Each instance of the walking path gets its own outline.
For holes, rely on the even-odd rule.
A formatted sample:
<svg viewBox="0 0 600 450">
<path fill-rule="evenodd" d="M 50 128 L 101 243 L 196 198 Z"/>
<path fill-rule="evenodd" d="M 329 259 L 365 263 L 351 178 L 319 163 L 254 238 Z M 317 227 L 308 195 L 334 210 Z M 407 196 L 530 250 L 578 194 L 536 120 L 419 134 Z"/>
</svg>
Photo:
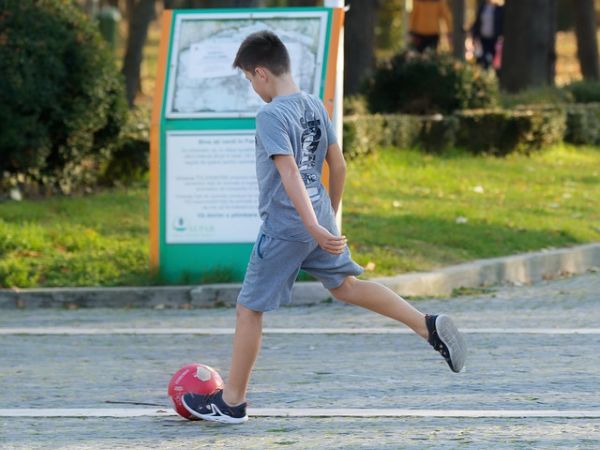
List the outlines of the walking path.
<svg viewBox="0 0 600 450">
<path fill-rule="evenodd" d="M 265 316 L 266 333 L 249 394 L 251 421 L 244 425 L 230 427 L 184 420 L 173 414 L 165 391 L 170 377 L 180 366 L 193 361 L 207 363 L 226 375 L 235 316 L 232 309 L 161 310 L 109 309 L 57 310 L 29 309 L 3 311 L 0 319 L 1 379 L 0 404 L 0 445 L 3 449 L 68 448 L 110 449 L 123 448 L 296 448 L 300 449 L 333 448 L 594 448 L 600 447 L 600 293 L 600 273 L 589 274 L 522 287 L 500 287 L 482 295 L 418 300 L 413 303 L 424 312 L 446 312 L 465 330 L 470 353 L 465 373 L 454 374 L 426 342 L 386 318 L 340 303 L 286 308 Z"/>
</svg>

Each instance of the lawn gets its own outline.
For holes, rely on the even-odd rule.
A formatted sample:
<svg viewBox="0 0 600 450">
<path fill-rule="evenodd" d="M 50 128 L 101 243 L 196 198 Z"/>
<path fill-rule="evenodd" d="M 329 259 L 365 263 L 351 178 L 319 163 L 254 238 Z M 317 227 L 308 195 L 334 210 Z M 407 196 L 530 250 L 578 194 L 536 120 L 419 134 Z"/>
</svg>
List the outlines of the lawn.
<svg viewBox="0 0 600 450">
<path fill-rule="evenodd" d="M 0 286 L 5 287 L 128 285 L 140 285 L 149 284 L 153 281 L 148 272 L 148 197 L 145 186 L 134 189 L 109 191 L 87 196 L 70 198 L 58 197 L 43 200 L 0 203 Z"/>
<path fill-rule="evenodd" d="M 378 275 L 428 269 L 478 258 L 484 258 L 600 240 L 600 149 L 561 146 L 530 156 L 516 155 L 505 158 L 475 157 L 458 152 L 445 157 L 428 155 L 413 151 L 385 150 L 350 164 L 344 207 L 344 232 L 348 237 L 357 262 L 374 269 L 373 274 Z"/>
<path fill-rule="evenodd" d="M 349 163 L 348 178 L 343 207 L 344 215 L 343 227 L 356 260 L 368 268 L 368 277 L 428 269 L 478 258 L 493 257 L 531 250 L 565 246 L 600 240 L 600 149 L 560 146 L 531 156 L 515 155 L 507 158 L 475 157 L 458 151 L 446 156 L 427 155 L 416 151 L 384 149 L 375 154 Z M 145 185 L 134 188 L 111 190 L 76 198 L 56 198 L 0 203 L 0 287 L 146 285 L 159 283 L 148 274 L 148 198 Z"/>
</svg>

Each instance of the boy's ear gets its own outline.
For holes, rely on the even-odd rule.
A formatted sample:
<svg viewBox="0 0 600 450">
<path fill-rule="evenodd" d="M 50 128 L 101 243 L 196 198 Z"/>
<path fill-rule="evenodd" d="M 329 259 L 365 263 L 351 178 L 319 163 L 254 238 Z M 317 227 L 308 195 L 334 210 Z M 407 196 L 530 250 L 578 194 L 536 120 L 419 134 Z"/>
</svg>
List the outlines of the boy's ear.
<svg viewBox="0 0 600 450">
<path fill-rule="evenodd" d="M 261 78 L 262 80 L 266 80 L 269 78 L 268 74 L 269 76 L 268 70 L 263 67 L 256 67 L 255 72 L 255 74 Z"/>
</svg>

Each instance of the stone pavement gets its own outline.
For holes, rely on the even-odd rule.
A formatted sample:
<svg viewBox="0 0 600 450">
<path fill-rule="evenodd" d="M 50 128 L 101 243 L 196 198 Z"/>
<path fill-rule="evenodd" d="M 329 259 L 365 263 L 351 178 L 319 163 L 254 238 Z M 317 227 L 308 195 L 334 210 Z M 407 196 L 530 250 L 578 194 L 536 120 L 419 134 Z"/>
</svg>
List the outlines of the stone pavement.
<svg viewBox="0 0 600 450">
<path fill-rule="evenodd" d="M 411 334 L 265 334 L 248 398 L 253 408 L 387 408 L 449 410 L 577 410 L 600 411 L 600 334 L 593 334 L 600 326 L 600 273 L 589 274 L 522 287 L 498 287 L 485 294 L 445 299 L 420 299 L 413 303 L 424 312 L 447 312 L 466 330 L 470 353 L 466 373 L 452 374 L 442 359 L 423 340 Z M 225 308 L 208 310 L 118 310 L 114 309 L 72 310 L 4 310 L 0 317 L 0 408 L 133 408 L 137 406 L 110 402 L 145 402 L 169 406 L 165 388 L 172 373 L 185 363 L 196 361 L 212 365 L 225 376 L 231 349 L 231 335 L 149 335 L 108 334 L 98 335 L 37 335 L 25 333 L 42 327 L 99 328 L 233 328 L 234 310 Z M 44 448 L 221 448 L 368 449 L 423 448 L 600 448 L 600 418 L 450 418 L 446 417 L 350 418 L 291 418 L 257 417 L 245 425 L 230 427 L 187 421 L 172 416 L 128 418 L 38 418 L 0 417 L 0 448 L 17 449 Z M 364 310 L 337 303 L 292 307 L 265 315 L 265 328 L 398 328 L 392 321 Z M 519 331 L 514 328 L 545 329 L 544 333 Z M 9 328 L 23 328 L 20 333 L 1 334 Z M 581 333 L 557 334 L 567 328 Z"/>
</svg>

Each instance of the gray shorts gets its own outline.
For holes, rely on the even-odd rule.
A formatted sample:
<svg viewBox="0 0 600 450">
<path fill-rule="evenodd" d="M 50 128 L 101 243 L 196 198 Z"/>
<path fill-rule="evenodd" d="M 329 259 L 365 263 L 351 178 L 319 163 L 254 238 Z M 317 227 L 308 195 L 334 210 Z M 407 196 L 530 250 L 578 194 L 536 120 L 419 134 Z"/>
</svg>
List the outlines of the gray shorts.
<svg viewBox="0 0 600 450">
<path fill-rule="evenodd" d="M 363 272 L 363 268 L 353 261 L 347 247 L 341 255 L 334 255 L 320 248 L 315 240 L 308 242 L 288 241 L 269 236 L 261 232 L 254 246 L 241 291 L 237 302 L 251 310 L 264 312 L 274 310 L 280 306 L 291 302 L 291 294 L 293 285 L 301 269 L 321 281 L 325 288 L 330 289 L 339 287 L 348 276 L 357 276 Z"/>
</svg>

